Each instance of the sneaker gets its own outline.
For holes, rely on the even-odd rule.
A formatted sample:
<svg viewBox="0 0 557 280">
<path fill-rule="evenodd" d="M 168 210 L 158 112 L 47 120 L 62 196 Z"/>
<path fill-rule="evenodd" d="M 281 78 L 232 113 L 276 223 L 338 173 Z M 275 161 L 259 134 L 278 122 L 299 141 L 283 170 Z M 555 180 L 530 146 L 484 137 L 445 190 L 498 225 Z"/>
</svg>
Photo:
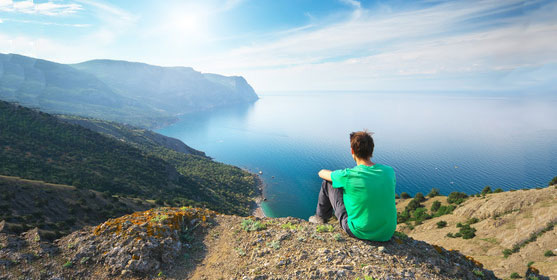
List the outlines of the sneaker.
<svg viewBox="0 0 557 280">
<path fill-rule="evenodd" d="M 316 215 L 312 215 L 314 216 L 309 217 L 308 221 L 311 223 L 316 224 L 323 224 L 325 223 L 324 219 Z"/>
</svg>

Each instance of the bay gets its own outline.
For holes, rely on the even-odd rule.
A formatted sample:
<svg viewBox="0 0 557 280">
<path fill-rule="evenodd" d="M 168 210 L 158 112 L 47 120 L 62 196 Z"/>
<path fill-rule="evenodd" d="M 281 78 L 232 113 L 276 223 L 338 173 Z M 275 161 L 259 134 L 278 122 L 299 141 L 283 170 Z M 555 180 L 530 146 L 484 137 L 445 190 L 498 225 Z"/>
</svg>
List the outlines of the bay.
<svg viewBox="0 0 557 280">
<path fill-rule="evenodd" d="M 238 166 L 254 172 L 262 172 L 261 176 L 265 183 L 264 195 L 268 200 L 261 205 L 266 215 L 272 217 L 292 216 L 306 218 L 314 213 L 321 180 L 316 173 L 323 168 L 335 170 L 355 166 L 350 153 L 349 132 L 366 129 L 374 132 L 375 146 L 373 161 L 393 166 L 397 175 L 397 193 L 407 192 L 413 195 L 417 192 L 428 193 L 431 188 L 439 188 L 444 195 L 457 190 L 470 194 L 479 192 L 487 185 L 505 190 L 546 186 L 557 172 L 557 100 L 549 97 L 536 97 L 499 94 L 439 93 L 313 92 L 309 93 L 274 93 L 260 94 L 260 99 L 253 104 L 233 106 L 186 115 L 178 122 L 156 132 L 177 138 L 218 161 Z"/>
</svg>

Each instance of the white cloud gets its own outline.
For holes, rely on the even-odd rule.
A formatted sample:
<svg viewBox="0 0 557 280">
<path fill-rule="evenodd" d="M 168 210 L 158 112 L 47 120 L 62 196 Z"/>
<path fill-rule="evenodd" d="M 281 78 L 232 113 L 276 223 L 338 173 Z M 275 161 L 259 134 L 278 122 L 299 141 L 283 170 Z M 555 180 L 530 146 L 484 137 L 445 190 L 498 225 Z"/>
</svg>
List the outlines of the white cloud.
<svg viewBox="0 0 557 280">
<path fill-rule="evenodd" d="M 120 37 L 134 28 L 139 18 L 139 16 L 107 3 L 101 1 L 81 0 L 76 1 L 88 7 L 95 16 L 101 22 L 95 25 L 96 28 L 93 32 L 85 35 L 81 40 L 81 41 L 89 43 L 101 48 L 108 47 L 112 44 L 116 44 Z"/>
<path fill-rule="evenodd" d="M 340 0 L 340 2 L 344 3 L 358 9 L 361 8 L 361 3 L 357 1 L 353 0 Z"/>
<path fill-rule="evenodd" d="M 84 0 L 76 0 L 76 1 L 93 7 L 99 10 L 103 17 L 104 16 L 110 16 L 118 18 L 122 20 L 123 21 L 135 21 L 137 17 L 132 14 L 113 5 L 107 4 L 100 1 Z"/>
<path fill-rule="evenodd" d="M 40 3 L 36 3 L 32 0 L 19 1 L 7 0 L 0 0 L 0 11 L 30 14 L 39 14 L 53 16 L 64 15 L 68 15 L 73 14 L 83 9 L 81 5 L 73 3 L 69 4 L 62 4 L 51 2 Z"/>
<path fill-rule="evenodd" d="M 3 21 L 9 22 L 13 22 L 29 24 L 33 24 L 51 26 L 56 26 L 75 27 L 80 28 L 89 27 L 92 25 L 90 24 L 66 23 L 52 22 L 44 21 L 28 20 L 9 18 L 7 18 Z M 0 18 L 0 23 L 2 23 L 2 21 Z"/>
<path fill-rule="evenodd" d="M 76 63 L 91 59 L 100 58 L 111 58 L 110 54 L 104 49 L 96 47 L 89 42 L 72 41 L 60 42 L 48 38 L 40 37 L 33 37 L 17 35 L 8 35 L 0 33 L 0 53 L 14 53 L 53 61 L 63 63 Z"/>
<path fill-rule="evenodd" d="M 557 3 L 553 3 L 519 17 L 488 20 L 485 27 L 477 27 L 481 24 L 478 17 L 497 11 L 508 11 L 510 6 L 518 4 L 526 6 L 532 3 L 517 1 L 486 1 L 479 3 L 466 2 L 451 2 L 424 9 L 380 15 L 363 10 L 360 18 L 352 17 L 342 22 L 309 30 L 305 30 L 279 38 L 273 41 L 253 44 L 199 60 L 196 64 L 202 65 L 204 70 L 245 75 L 257 88 L 266 90 L 273 89 L 289 90 L 300 89 L 358 89 L 408 87 L 422 83 L 424 79 L 440 79 L 451 76 L 482 75 L 496 71 L 509 71 L 522 67 L 535 67 L 557 62 L 557 46 L 550 41 L 557 36 L 557 21 L 552 15 L 557 9 Z"/>
</svg>

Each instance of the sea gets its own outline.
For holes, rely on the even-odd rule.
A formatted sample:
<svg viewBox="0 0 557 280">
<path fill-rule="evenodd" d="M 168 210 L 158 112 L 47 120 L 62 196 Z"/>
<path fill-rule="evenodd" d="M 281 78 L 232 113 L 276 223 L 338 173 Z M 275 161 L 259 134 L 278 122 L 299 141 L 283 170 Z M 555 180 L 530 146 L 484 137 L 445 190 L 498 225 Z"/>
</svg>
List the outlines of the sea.
<svg viewBox="0 0 557 280">
<path fill-rule="evenodd" d="M 260 99 L 252 104 L 237 105 L 184 115 L 179 122 L 158 130 L 161 134 L 177 138 L 193 148 L 203 151 L 217 161 L 238 166 L 260 175 L 264 182 L 264 201 L 261 206 L 266 216 L 273 217 L 289 216 L 306 218 L 314 214 L 321 181 L 317 174 L 320 169 L 337 170 L 356 166 L 350 154 L 349 136 L 350 132 L 366 129 L 373 133 L 375 149 L 372 161 L 392 166 L 396 173 L 396 193 L 406 192 L 412 195 L 420 191 L 425 195 L 433 188 L 438 188 L 443 195 L 457 190 L 469 194 L 478 193 L 486 186 L 505 190 L 544 187 L 557 175 L 557 98 L 519 94 L 448 92 L 423 93 L 401 92 L 274 92 L 259 94 Z"/>
</svg>

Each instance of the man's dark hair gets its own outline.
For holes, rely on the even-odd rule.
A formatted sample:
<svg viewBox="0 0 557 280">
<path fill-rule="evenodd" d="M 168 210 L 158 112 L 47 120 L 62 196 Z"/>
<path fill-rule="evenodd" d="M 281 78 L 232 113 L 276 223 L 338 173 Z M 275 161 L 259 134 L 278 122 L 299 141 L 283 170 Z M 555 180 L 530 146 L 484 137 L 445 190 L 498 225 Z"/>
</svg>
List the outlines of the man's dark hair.
<svg viewBox="0 0 557 280">
<path fill-rule="evenodd" d="M 367 159 L 372 157 L 374 148 L 374 141 L 370 133 L 366 130 L 363 131 L 353 132 L 350 135 L 350 141 L 351 147 L 354 152 L 354 155 L 358 158 L 363 159 Z"/>
</svg>

